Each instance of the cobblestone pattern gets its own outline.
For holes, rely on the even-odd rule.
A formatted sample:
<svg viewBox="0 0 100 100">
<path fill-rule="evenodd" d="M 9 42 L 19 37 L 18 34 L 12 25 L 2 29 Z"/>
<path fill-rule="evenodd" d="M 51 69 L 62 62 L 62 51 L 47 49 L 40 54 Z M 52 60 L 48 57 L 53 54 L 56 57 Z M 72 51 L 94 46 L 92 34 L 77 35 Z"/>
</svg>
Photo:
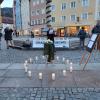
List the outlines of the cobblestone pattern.
<svg viewBox="0 0 100 100">
<path fill-rule="evenodd" d="M 100 100 L 100 88 L 0 88 L 0 100 Z"/>
<path fill-rule="evenodd" d="M 23 62 L 31 57 L 34 61 L 34 63 L 38 63 L 38 64 L 41 63 L 45 63 L 45 62 L 42 57 L 43 55 L 43 50 L 23 50 L 11 49 L 11 48 L 7 50 L 0 50 L 0 63 L 23 63 Z M 64 58 L 65 56 L 65 58 L 70 60 L 74 63 L 79 63 L 80 60 L 83 53 L 83 51 L 77 50 L 63 50 L 59 51 L 56 51 L 55 56 L 55 63 L 62 63 L 63 56 Z M 99 54 L 100 52 L 95 51 L 92 55 L 89 61 L 91 64 L 91 62 L 94 63 L 99 63 L 100 61 L 100 54 Z M 35 61 L 35 57 L 38 56 L 39 60 L 36 62 Z M 56 56 L 59 56 L 59 61 L 56 60 Z M 95 54 L 95 58 L 94 56 Z"/>
</svg>

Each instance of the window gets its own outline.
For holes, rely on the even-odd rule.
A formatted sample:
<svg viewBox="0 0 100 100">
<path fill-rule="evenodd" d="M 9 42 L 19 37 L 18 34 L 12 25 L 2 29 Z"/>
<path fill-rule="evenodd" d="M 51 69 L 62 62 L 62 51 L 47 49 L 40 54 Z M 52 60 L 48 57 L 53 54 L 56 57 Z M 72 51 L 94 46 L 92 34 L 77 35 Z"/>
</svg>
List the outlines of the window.
<svg viewBox="0 0 100 100">
<path fill-rule="evenodd" d="M 39 4 L 39 0 L 37 0 L 37 6 Z"/>
<path fill-rule="evenodd" d="M 32 25 L 35 25 L 34 19 L 32 22 Z"/>
<path fill-rule="evenodd" d="M 72 2 L 71 3 L 71 8 L 75 8 L 76 6 L 76 2 L 74 1 Z"/>
<path fill-rule="evenodd" d="M 82 6 L 84 7 L 85 6 L 89 6 L 89 0 L 82 0 Z"/>
<path fill-rule="evenodd" d="M 66 3 L 62 3 L 61 8 L 61 10 L 65 10 L 66 8 Z"/>
<path fill-rule="evenodd" d="M 51 11 L 55 11 L 55 5 L 51 5 Z"/>
<path fill-rule="evenodd" d="M 43 24 L 45 24 L 46 23 L 46 19 L 43 19 Z"/>
<path fill-rule="evenodd" d="M 71 15 L 70 17 L 71 21 L 76 21 L 76 16 L 75 15 Z"/>
<path fill-rule="evenodd" d="M 41 14 L 41 10 L 37 10 L 36 14 L 37 12 L 37 15 L 39 15 Z"/>
<path fill-rule="evenodd" d="M 55 22 L 55 17 L 52 17 L 52 22 Z"/>
<path fill-rule="evenodd" d="M 35 11 L 32 11 L 32 12 L 33 17 L 36 13 Z"/>
<path fill-rule="evenodd" d="M 45 14 L 45 9 L 42 9 L 42 14 Z"/>
<path fill-rule="evenodd" d="M 88 19 L 88 13 L 82 13 L 82 19 L 84 20 Z"/>
<path fill-rule="evenodd" d="M 100 20 L 100 12 L 97 12 L 97 18 L 99 18 Z"/>
<path fill-rule="evenodd" d="M 41 3 L 44 3 L 44 0 L 41 0 Z"/>
<path fill-rule="evenodd" d="M 61 16 L 61 20 L 62 22 L 66 21 L 66 16 Z"/>
</svg>

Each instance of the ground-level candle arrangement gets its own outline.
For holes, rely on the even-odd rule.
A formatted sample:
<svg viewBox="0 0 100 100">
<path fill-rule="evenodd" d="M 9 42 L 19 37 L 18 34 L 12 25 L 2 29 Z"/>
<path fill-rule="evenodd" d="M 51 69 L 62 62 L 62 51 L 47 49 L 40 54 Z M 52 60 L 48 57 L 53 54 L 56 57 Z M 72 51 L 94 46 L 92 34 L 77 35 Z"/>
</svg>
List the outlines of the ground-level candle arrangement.
<svg viewBox="0 0 100 100">
<path fill-rule="evenodd" d="M 70 60 L 63 57 L 62 59 L 61 57 L 61 59 L 63 63 L 64 65 L 65 63 L 65 67 L 62 71 L 62 74 L 64 77 L 67 76 L 67 66 L 69 68 L 69 72 L 72 73 L 73 69 L 73 64 L 74 63 L 70 62 Z M 27 59 L 29 60 L 25 60 L 24 64 L 24 68 L 25 72 L 31 80 L 32 77 L 32 72 L 29 68 L 29 64 L 32 64 L 33 63 L 33 59 L 31 58 Z M 38 73 L 38 78 L 39 80 L 43 80 L 43 73 L 41 72 Z M 51 79 L 54 81 L 56 79 L 56 75 L 53 71 L 53 73 L 51 73 Z M 38 61 L 39 59 L 39 58 L 37 55 L 35 58 L 36 63 Z M 59 61 L 60 61 L 60 57 L 58 56 L 56 56 L 56 60 Z M 40 57 L 44 60 L 47 58 L 44 56 Z"/>
</svg>

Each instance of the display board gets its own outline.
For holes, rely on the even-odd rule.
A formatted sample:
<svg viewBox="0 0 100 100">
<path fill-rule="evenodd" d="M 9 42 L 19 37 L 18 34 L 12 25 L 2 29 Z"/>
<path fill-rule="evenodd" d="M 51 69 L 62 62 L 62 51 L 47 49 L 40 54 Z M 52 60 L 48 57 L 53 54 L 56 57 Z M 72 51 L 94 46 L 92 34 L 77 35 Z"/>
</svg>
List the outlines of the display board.
<svg viewBox="0 0 100 100">
<path fill-rule="evenodd" d="M 98 34 L 93 34 L 90 39 L 86 48 L 87 51 L 91 53 L 97 40 L 98 36 Z"/>
</svg>

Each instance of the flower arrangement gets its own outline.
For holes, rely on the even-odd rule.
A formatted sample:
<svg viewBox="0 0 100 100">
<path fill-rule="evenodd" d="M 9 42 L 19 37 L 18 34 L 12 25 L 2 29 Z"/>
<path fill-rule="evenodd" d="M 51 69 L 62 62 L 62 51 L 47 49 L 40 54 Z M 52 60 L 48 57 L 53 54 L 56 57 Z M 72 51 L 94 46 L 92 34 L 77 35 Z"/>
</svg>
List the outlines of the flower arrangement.
<svg viewBox="0 0 100 100">
<path fill-rule="evenodd" d="M 52 43 L 54 42 L 49 39 L 48 40 L 47 38 L 46 43 Z"/>
</svg>

